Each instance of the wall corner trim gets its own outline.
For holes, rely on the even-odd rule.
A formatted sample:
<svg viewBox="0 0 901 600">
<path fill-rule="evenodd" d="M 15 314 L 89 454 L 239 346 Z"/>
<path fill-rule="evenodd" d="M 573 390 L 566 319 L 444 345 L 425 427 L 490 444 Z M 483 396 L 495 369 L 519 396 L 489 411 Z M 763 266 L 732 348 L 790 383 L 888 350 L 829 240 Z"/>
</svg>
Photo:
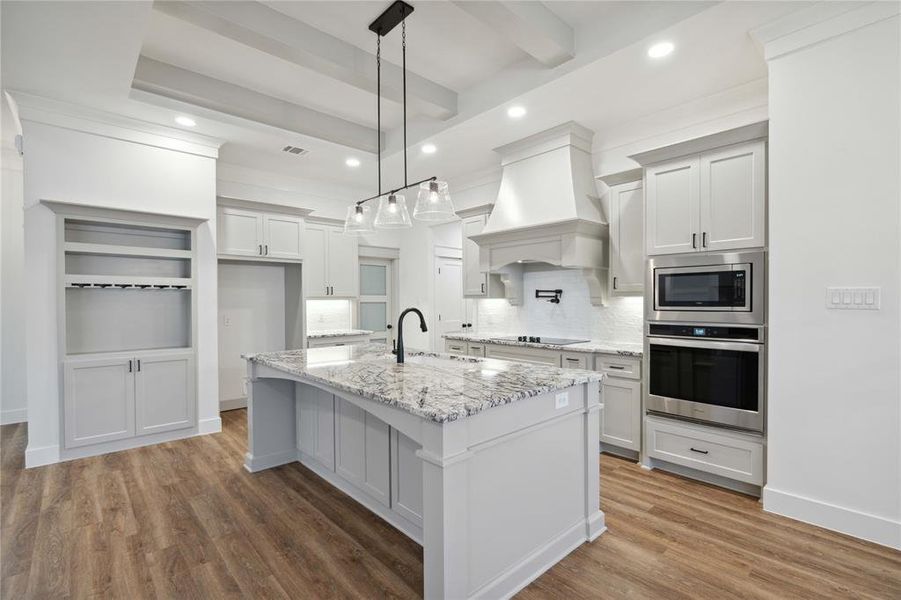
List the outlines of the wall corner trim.
<svg viewBox="0 0 901 600">
<path fill-rule="evenodd" d="M 770 484 L 763 488 L 763 509 L 768 512 L 780 515 L 893 548 L 901 550 L 901 522 L 795 494 L 790 492 L 774 489 Z"/>
</svg>

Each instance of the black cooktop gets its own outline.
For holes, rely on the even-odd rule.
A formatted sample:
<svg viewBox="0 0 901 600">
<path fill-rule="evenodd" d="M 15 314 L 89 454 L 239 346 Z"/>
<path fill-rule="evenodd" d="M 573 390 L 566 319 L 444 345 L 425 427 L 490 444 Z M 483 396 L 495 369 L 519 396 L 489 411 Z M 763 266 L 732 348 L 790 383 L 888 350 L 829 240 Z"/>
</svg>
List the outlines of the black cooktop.
<svg viewBox="0 0 901 600">
<path fill-rule="evenodd" d="M 569 345 L 579 343 L 587 342 L 590 340 L 584 339 L 558 338 L 554 337 L 532 336 L 522 335 L 524 336 L 510 336 L 495 338 L 504 341 L 512 341 L 536 343 L 555 345 Z"/>
</svg>

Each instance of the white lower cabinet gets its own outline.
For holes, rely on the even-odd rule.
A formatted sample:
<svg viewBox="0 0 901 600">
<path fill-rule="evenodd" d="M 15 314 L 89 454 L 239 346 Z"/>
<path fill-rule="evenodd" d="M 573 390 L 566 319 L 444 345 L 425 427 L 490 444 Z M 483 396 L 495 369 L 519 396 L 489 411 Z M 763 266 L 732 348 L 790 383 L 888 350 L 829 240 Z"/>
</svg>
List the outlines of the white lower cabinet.
<svg viewBox="0 0 901 600">
<path fill-rule="evenodd" d="M 422 527 L 423 497 L 422 483 L 423 479 L 422 468 L 422 460 L 414 453 L 421 448 L 416 442 L 392 428 L 391 449 L 392 481 L 391 506 L 392 510 L 418 526 Z"/>
<path fill-rule="evenodd" d="M 453 354 L 468 354 L 468 346 L 467 342 L 463 341 L 451 340 L 447 339 L 449 340 L 445 340 L 445 352 Z"/>
<path fill-rule="evenodd" d="M 309 386 L 298 387 L 298 424 L 297 428 L 299 440 L 298 446 L 302 453 L 331 471 L 335 471 L 335 399 L 333 395 L 320 389 Z"/>
<path fill-rule="evenodd" d="M 96 357 L 76 357 L 65 360 L 64 420 L 65 446 L 71 448 L 191 427 L 195 424 L 196 402 L 194 367 L 194 355 L 192 351 L 159 351 Z"/>
<path fill-rule="evenodd" d="M 486 357 L 486 346 L 483 344 L 470 342 L 467 346 L 468 352 L 467 352 L 470 356 L 481 357 Z"/>
<path fill-rule="evenodd" d="M 726 478 L 759 486 L 763 484 L 763 438 L 759 436 L 675 420 L 648 416 L 646 420 L 647 452 L 650 457 L 713 474 Z"/>
<path fill-rule="evenodd" d="M 336 398 L 335 423 L 335 471 L 346 480 L 361 489 L 386 506 L 390 505 L 390 457 L 389 426 L 361 408 L 340 398 Z"/>
<path fill-rule="evenodd" d="M 601 416 L 600 437 L 601 443 L 636 451 L 640 451 L 641 419 L 641 385 L 640 381 L 608 377 L 601 385 Z"/>
</svg>

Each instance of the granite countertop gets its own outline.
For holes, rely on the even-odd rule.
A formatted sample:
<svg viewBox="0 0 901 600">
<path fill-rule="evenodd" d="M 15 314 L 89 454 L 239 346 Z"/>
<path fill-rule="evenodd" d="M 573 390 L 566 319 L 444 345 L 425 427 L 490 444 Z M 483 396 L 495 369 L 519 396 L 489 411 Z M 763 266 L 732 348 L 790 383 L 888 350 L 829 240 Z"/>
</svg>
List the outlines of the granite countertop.
<svg viewBox="0 0 901 600">
<path fill-rule="evenodd" d="M 334 337 L 341 337 L 358 336 L 371 335 L 374 331 L 355 329 L 329 329 L 313 332 L 308 332 L 307 337 L 311 339 Z"/>
<path fill-rule="evenodd" d="M 485 410 L 548 392 L 603 379 L 605 374 L 599 372 L 560 368 L 492 359 L 413 351 L 406 351 L 406 363 L 400 365 L 384 344 L 366 344 L 244 355 L 247 360 L 398 408 L 427 419 L 442 423 L 473 415 Z"/>
<path fill-rule="evenodd" d="M 543 343 L 523 342 L 512 340 L 502 340 L 501 337 L 508 337 L 512 334 L 494 333 L 454 332 L 445 334 L 444 338 L 453 340 L 470 341 L 503 345 L 537 348 L 571 352 L 614 354 L 624 356 L 643 357 L 643 348 L 642 344 L 593 340 L 586 342 L 568 345 L 556 345 Z"/>
</svg>

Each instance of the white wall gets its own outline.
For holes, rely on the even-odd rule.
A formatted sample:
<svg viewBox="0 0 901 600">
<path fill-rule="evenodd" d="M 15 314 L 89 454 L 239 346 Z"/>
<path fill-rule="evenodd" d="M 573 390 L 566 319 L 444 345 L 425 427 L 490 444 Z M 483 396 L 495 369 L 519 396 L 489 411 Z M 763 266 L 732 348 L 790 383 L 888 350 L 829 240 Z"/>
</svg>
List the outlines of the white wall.
<svg viewBox="0 0 901 600">
<path fill-rule="evenodd" d="M 198 428 L 200 432 L 219 431 L 216 311 L 203 309 L 217 305 L 215 230 L 215 148 L 207 148 L 206 156 L 170 148 L 187 146 L 175 140 L 59 114 L 27 110 L 20 104 L 25 140 L 25 251 L 28 297 L 26 335 L 27 384 L 29 439 L 25 463 L 30 466 L 58 461 L 60 447 L 59 414 L 61 377 L 57 331 L 56 228 L 55 215 L 39 200 L 48 199 L 112 208 L 149 211 L 210 218 L 197 229 L 197 293 L 198 310 L 196 347 L 198 354 Z M 44 119 L 61 122 L 64 127 L 47 124 Z"/>
<path fill-rule="evenodd" d="M 875 3 L 801 32 L 805 39 L 789 36 L 768 43 L 770 78 L 770 286 L 768 420 L 768 476 L 763 498 L 765 509 L 901 549 L 901 261 L 901 182 L 901 153 L 899 21 L 897 5 Z M 826 286 L 880 286 L 882 291 L 881 311 L 838 311 L 825 309 Z M 861 27 L 869 13 L 894 9 L 895 16 Z"/>
<path fill-rule="evenodd" d="M 285 318 L 285 266 L 276 264 L 219 263 L 218 268 L 218 342 L 219 394 L 220 402 L 247 398 L 244 383 L 246 375 L 246 363 L 240 356 L 245 353 L 264 352 L 284 349 L 286 341 Z"/>
<path fill-rule="evenodd" d="M 14 146 L 14 138 L 17 133 L 13 115 L 5 98 L 2 102 L 2 117 L 0 123 L 2 130 L 2 172 L 0 176 L 0 332 L 0 424 L 12 423 L 25 421 L 27 417 L 26 400 L 26 379 L 25 354 L 22 350 L 25 345 L 25 317 L 26 289 L 24 283 L 23 172 L 22 160 Z"/>
</svg>

